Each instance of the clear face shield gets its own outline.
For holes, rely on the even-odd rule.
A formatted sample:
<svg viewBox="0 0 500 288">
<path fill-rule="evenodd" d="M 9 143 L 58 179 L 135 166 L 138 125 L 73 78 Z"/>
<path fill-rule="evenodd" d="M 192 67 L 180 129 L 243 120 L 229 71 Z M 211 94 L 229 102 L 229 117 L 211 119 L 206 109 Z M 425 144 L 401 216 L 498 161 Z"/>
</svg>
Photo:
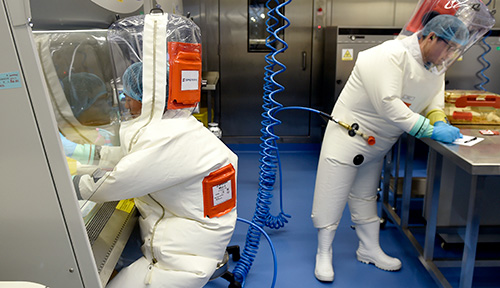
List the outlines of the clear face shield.
<svg viewBox="0 0 500 288">
<path fill-rule="evenodd" d="M 136 120 L 142 116 L 148 118 L 155 109 L 169 118 L 191 115 L 200 101 L 201 83 L 201 34 L 199 28 L 190 20 L 179 15 L 159 13 L 135 16 L 123 19 L 113 24 L 108 31 L 108 39 L 113 60 L 116 79 L 116 88 L 120 97 L 122 121 Z M 151 24 L 151 30 L 147 27 Z"/>
<path fill-rule="evenodd" d="M 428 51 L 423 51 L 424 64 L 428 70 L 438 75 L 442 74 L 460 57 L 486 33 L 494 26 L 495 20 L 491 13 L 481 0 L 420 0 L 410 20 L 401 31 L 400 35 L 407 36 L 417 33 L 419 39 L 425 39 L 427 37 L 435 41 Z"/>
</svg>

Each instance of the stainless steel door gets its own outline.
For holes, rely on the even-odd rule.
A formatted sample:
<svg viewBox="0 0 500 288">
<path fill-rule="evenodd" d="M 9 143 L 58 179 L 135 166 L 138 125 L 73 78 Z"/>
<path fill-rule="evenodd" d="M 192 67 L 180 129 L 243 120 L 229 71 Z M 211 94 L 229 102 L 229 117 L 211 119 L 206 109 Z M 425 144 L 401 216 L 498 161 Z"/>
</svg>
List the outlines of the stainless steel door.
<svg viewBox="0 0 500 288">
<path fill-rule="evenodd" d="M 472 90 L 477 89 L 479 84 L 483 84 L 483 88 L 491 92 L 500 93 L 500 82 L 496 80 L 500 74 L 500 50 L 500 31 L 496 30 L 491 35 L 485 39 L 491 50 L 487 53 L 485 53 L 488 48 L 482 41 L 479 41 L 474 45 L 446 71 L 446 89 L 459 89 Z M 490 81 L 487 82 L 487 79 L 481 76 L 481 71 Z M 491 66 L 487 67 L 485 60 L 490 63 Z M 484 53 L 484 59 L 481 57 Z"/>
<path fill-rule="evenodd" d="M 265 58 L 266 52 L 248 52 L 248 0 L 220 0 L 220 75 L 221 115 L 220 122 L 226 142 L 236 143 L 257 141 L 260 136 L 264 76 Z M 275 78 L 279 83 L 285 87 L 285 91 L 277 94 L 276 100 L 286 106 L 296 105 L 309 107 L 311 101 L 310 88 L 311 69 L 312 17 L 313 1 L 305 0 L 294 0 L 285 7 L 285 16 L 290 20 L 291 24 L 285 31 L 284 39 L 289 45 L 288 49 L 276 58 L 286 66 L 287 70 Z M 309 136 L 310 118 L 308 112 L 300 111 L 285 111 L 276 115 L 283 123 L 275 129 L 277 135 L 285 139 L 292 137 L 296 142 Z"/>
<path fill-rule="evenodd" d="M 359 29 L 349 28 L 338 28 L 336 59 L 335 102 L 344 87 L 350 75 L 356 61 L 359 52 L 370 48 L 380 44 L 385 41 L 395 38 L 395 34 L 399 33 L 400 29 L 393 28 L 395 29 L 388 28 L 384 29 L 372 28 L 363 28 Z"/>
</svg>

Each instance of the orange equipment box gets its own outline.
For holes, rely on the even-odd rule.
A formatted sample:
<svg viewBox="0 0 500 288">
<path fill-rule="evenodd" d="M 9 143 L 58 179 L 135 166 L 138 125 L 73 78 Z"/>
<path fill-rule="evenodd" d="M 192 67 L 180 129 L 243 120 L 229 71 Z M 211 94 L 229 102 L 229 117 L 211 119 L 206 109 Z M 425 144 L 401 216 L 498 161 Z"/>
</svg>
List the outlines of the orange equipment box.
<svg viewBox="0 0 500 288">
<path fill-rule="evenodd" d="M 445 107 L 444 111 L 448 118 L 451 124 L 472 124 L 495 125 L 500 125 L 500 95 L 491 92 L 478 90 L 445 90 Z"/>
</svg>

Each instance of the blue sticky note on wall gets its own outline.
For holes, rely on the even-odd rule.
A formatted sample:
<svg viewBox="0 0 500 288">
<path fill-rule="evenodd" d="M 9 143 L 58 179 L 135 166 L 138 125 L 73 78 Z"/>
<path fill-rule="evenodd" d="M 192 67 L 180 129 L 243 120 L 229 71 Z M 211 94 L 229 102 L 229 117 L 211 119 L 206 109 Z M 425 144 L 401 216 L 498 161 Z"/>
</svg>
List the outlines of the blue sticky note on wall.
<svg viewBox="0 0 500 288">
<path fill-rule="evenodd" d="M 14 72 L 0 73 L 0 89 L 7 89 L 18 88 L 22 87 L 20 75 L 18 71 Z"/>
</svg>

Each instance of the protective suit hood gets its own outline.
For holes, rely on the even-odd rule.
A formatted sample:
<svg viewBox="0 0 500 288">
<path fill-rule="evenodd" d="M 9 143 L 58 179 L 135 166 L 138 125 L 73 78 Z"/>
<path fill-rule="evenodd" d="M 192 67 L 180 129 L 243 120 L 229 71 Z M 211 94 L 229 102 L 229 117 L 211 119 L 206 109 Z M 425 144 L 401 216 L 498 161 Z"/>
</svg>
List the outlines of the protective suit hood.
<svg viewBox="0 0 500 288">
<path fill-rule="evenodd" d="M 126 69 L 134 63 L 142 62 L 142 108 L 140 116 L 132 120 L 122 122 L 120 137 L 125 151 L 131 151 L 141 134 L 141 130 L 145 127 L 163 119 L 166 106 L 168 110 L 179 110 L 186 109 L 191 112 L 199 102 L 201 86 L 201 34 L 199 28 L 190 20 L 174 14 L 153 13 L 153 14 L 135 16 L 119 21 L 112 25 L 108 33 L 109 39 L 117 76 L 121 76 Z M 166 113 L 166 117 L 175 117 L 188 116 L 192 114 L 177 111 Z M 126 91 L 129 86 L 122 80 L 119 86 Z M 185 84 L 186 79 L 190 80 L 189 84 Z"/>
</svg>

